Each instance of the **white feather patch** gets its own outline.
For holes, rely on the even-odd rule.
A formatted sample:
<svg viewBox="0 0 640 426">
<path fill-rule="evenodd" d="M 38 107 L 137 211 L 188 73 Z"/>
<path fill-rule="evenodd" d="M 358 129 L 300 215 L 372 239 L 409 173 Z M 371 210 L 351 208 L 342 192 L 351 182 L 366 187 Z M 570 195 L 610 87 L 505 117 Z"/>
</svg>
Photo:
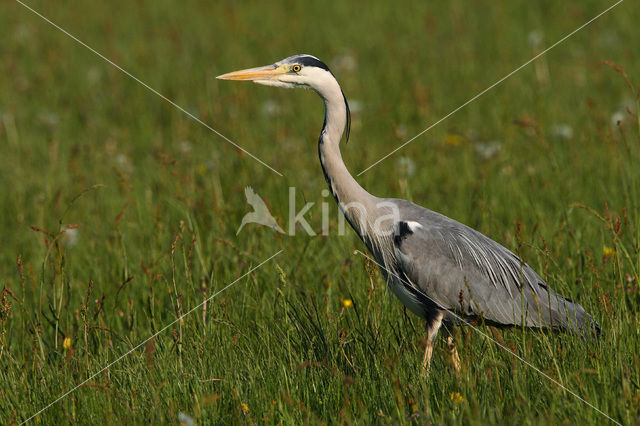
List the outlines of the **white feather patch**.
<svg viewBox="0 0 640 426">
<path fill-rule="evenodd" d="M 416 229 L 424 228 L 423 227 L 420 223 L 413 221 L 404 221 L 408 224 L 407 225 L 411 231 L 411 232 L 415 232 Z"/>
</svg>

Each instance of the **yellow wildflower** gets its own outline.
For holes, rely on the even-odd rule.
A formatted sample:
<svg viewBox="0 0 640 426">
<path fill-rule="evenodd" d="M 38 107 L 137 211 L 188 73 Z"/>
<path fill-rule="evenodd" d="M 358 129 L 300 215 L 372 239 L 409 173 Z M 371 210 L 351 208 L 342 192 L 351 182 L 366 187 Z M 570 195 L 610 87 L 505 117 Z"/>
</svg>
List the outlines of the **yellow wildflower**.
<svg viewBox="0 0 640 426">
<path fill-rule="evenodd" d="M 65 351 L 69 349 L 70 349 L 71 345 L 71 341 L 70 337 L 65 337 L 62 344 L 63 348 Z"/>
<path fill-rule="evenodd" d="M 605 258 L 606 257 L 610 257 L 614 255 L 615 253 L 615 249 L 607 246 L 604 246 L 603 250 Z"/>
<path fill-rule="evenodd" d="M 352 306 L 353 304 L 352 300 L 350 299 L 345 299 L 341 301 L 343 302 L 342 303 L 345 308 L 348 308 Z"/>
<path fill-rule="evenodd" d="M 250 410 L 247 404 L 243 402 L 242 404 L 241 402 L 241 408 L 244 415 L 248 415 Z"/>
<path fill-rule="evenodd" d="M 459 392 L 451 392 L 450 395 L 450 399 L 455 403 L 460 403 L 464 400 L 462 396 Z"/>
<path fill-rule="evenodd" d="M 197 163 L 195 170 L 196 174 L 201 176 L 206 174 L 207 172 L 207 168 L 205 164 L 203 163 L 199 163 L 198 165 Z"/>
<path fill-rule="evenodd" d="M 453 146 L 457 146 L 461 145 L 464 140 L 462 136 L 455 134 L 453 134 L 449 133 L 445 135 L 444 141 L 446 145 Z"/>
</svg>

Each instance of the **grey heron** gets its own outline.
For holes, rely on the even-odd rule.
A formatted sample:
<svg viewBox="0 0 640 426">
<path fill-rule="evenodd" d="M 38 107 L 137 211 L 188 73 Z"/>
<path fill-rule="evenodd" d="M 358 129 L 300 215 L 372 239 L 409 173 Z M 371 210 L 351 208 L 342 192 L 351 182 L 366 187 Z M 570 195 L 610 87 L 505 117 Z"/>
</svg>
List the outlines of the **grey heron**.
<svg viewBox="0 0 640 426">
<path fill-rule="evenodd" d="M 314 56 L 303 54 L 291 56 L 271 65 L 237 71 L 218 76 L 218 79 L 248 81 L 270 86 L 313 89 L 323 100 L 325 108 L 324 122 L 318 144 L 320 163 L 330 190 L 344 216 L 376 260 L 390 289 L 409 310 L 425 320 L 427 335 L 423 371 L 429 371 L 434 340 L 441 326 L 459 323 L 475 318 L 497 325 L 560 329 L 583 333 L 587 331 L 599 332 L 599 325 L 580 305 L 554 292 L 536 272 L 508 249 L 479 232 L 450 218 L 402 199 L 375 197 L 362 188 L 348 171 L 342 159 L 339 144 L 345 131 L 348 141 L 350 128 L 350 115 L 348 103 L 335 77 L 326 65 Z M 455 365 L 459 371 L 459 360 L 450 335 L 446 340 Z"/>
</svg>

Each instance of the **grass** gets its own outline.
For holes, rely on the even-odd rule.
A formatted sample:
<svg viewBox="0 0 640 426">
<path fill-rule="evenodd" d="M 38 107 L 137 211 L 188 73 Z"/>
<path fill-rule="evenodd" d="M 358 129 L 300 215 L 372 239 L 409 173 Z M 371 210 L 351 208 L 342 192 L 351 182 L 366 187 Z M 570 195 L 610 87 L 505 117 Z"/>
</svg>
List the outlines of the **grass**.
<svg viewBox="0 0 640 426">
<path fill-rule="evenodd" d="M 602 424 L 606 418 L 469 328 L 457 329 L 457 345 L 465 368 L 459 377 L 447 366 L 443 342 L 438 343 L 429 380 L 419 378 L 424 334 L 421 322 L 389 294 L 375 266 L 353 251 L 364 247 L 352 233 L 337 236 L 338 212 L 332 202 L 329 236 L 282 235 L 250 224 L 236 237 L 236 230 L 248 209 L 242 187 L 251 185 L 266 201 L 284 229 L 288 215 L 288 186 L 297 187 L 296 209 L 315 201 L 306 218 L 314 229 L 321 229 L 322 177 L 315 148 L 323 107 L 314 94 L 215 81 L 216 74 L 266 64 L 294 53 L 311 52 L 327 62 L 337 76 L 354 110 L 351 142 L 343 148 L 346 163 L 355 174 L 610 5 L 603 1 L 561 2 L 377 2 L 365 8 L 354 3 L 292 2 L 267 7 L 261 2 L 55 2 L 31 1 L 30 5 L 281 172 L 280 178 L 14 2 L 2 3 L 0 59 L 0 238 L 0 423 L 19 424 L 168 324 L 172 326 L 34 418 L 36 424 L 131 422 L 176 423 L 186 415 L 198 423 L 532 423 Z M 637 423 L 640 411 L 640 348 L 638 326 L 640 248 L 638 87 L 640 80 L 638 9 L 627 1 L 358 179 L 372 194 L 406 198 L 475 227 L 520 254 L 559 292 L 578 301 L 600 322 L 604 333 L 597 343 L 562 334 L 482 328 L 489 335 L 621 423 Z M 181 320 L 176 319 L 280 250 L 284 252 Z"/>
</svg>

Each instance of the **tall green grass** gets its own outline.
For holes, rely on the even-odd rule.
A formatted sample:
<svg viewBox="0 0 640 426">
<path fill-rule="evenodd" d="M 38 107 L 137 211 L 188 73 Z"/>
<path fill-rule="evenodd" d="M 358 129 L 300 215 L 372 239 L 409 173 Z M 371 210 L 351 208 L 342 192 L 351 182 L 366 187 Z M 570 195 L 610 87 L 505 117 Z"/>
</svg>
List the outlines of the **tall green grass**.
<svg viewBox="0 0 640 426">
<path fill-rule="evenodd" d="M 610 5 L 605 2 L 471 2 L 454 0 L 445 4 L 376 2 L 365 8 L 356 3 L 290 2 L 267 6 L 261 2 L 31 2 L 27 3 L 284 174 L 280 178 L 19 5 L 8 1 L 0 6 L 0 183 L 0 423 L 22 422 L 168 324 L 175 324 L 38 415 L 36 423 L 175 423 L 188 416 L 198 423 L 560 423 L 602 424 L 606 418 L 468 327 L 454 331 L 464 367 L 458 376 L 447 363 L 443 343 L 437 344 L 429 380 L 420 378 L 424 325 L 389 294 L 375 266 L 353 251 L 364 248 L 353 233 L 337 236 L 338 212 L 332 203 L 329 236 L 285 235 L 251 224 L 235 235 L 248 206 L 242 189 L 251 184 L 286 230 L 289 186 L 297 187 L 297 210 L 308 201 L 317 203 L 306 216 L 313 229 L 321 230 L 324 181 L 314 147 L 322 121 L 322 104 L 314 94 L 215 81 L 216 75 L 235 69 L 266 64 L 295 53 L 312 53 L 329 63 L 353 107 L 352 139 L 342 150 L 349 168 L 357 173 Z M 482 327 L 482 331 L 621 423 L 637 423 L 640 410 L 640 346 L 638 338 L 640 247 L 638 86 L 638 8 L 627 1 L 358 179 L 374 195 L 406 198 L 475 227 L 520 254 L 559 292 L 579 302 L 601 323 L 602 339 L 593 343 L 562 334 Z M 181 320 L 177 319 L 278 251 L 284 252 Z"/>
</svg>

